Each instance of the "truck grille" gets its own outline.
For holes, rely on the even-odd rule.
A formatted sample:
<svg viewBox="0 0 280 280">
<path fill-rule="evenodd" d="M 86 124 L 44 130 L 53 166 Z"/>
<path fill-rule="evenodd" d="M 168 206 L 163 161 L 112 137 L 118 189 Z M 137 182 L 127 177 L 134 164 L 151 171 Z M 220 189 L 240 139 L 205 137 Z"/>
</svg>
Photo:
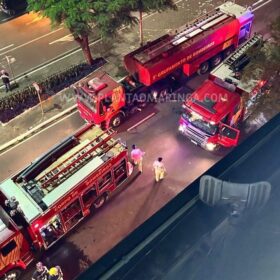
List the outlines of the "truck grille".
<svg viewBox="0 0 280 280">
<path fill-rule="evenodd" d="M 185 137 L 186 136 L 191 140 L 192 140 L 198 144 L 201 145 L 207 142 L 208 136 L 209 135 L 205 134 L 204 133 L 189 125 L 190 126 L 186 126 L 183 133 L 184 133 Z"/>
</svg>

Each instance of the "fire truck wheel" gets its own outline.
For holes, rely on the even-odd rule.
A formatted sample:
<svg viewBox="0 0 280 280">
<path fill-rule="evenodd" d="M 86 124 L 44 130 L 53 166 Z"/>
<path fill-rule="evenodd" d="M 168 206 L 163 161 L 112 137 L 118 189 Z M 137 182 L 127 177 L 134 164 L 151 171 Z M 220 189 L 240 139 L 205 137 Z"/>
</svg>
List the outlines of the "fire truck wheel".
<svg viewBox="0 0 280 280">
<path fill-rule="evenodd" d="M 202 63 L 199 68 L 197 72 L 198 72 L 199 75 L 203 75 L 204 74 L 208 71 L 209 67 L 209 62 L 207 61 L 203 63 Z"/>
<path fill-rule="evenodd" d="M 223 59 L 227 58 L 234 50 L 234 47 L 232 46 L 223 51 Z"/>
<path fill-rule="evenodd" d="M 21 274 L 21 270 L 19 269 L 14 269 L 6 273 L 6 275 L 2 278 L 0 279 L 3 280 L 18 280 Z"/>
<path fill-rule="evenodd" d="M 122 114 L 118 114 L 114 116 L 113 116 L 111 120 L 110 121 L 110 126 L 114 128 L 116 128 L 120 126 L 122 122 L 123 118 Z"/>
<path fill-rule="evenodd" d="M 104 204 L 106 202 L 106 198 L 105 195 L 103 195 L 97 199 L 93 204 L 94 208 L 97 209 L 101 208 Z"/>
<path fill-rule="evenodd" d="M 219 54 L 215 56 L 211 59 L 211 67 L 213 68 L 217 66 L 221 62 L 222 58 L 220 54 Z"/>
</svg>

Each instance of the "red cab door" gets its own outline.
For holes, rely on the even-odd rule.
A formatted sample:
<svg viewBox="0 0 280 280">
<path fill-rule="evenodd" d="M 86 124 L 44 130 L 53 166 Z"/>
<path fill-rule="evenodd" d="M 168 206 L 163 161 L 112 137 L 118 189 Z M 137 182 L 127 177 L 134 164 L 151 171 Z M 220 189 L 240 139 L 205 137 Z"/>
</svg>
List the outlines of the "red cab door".
<svg viewBox="0 0 280 280">
<path fill-rule="evenodd" d="M 239 130 L 225 124 L 221 124 L 219 128 L 219 141 L 218 139 L 219 144 L 225 147 L 228 147 L 237 146 L 239 140 L 240 132 Z"/>
</svg>

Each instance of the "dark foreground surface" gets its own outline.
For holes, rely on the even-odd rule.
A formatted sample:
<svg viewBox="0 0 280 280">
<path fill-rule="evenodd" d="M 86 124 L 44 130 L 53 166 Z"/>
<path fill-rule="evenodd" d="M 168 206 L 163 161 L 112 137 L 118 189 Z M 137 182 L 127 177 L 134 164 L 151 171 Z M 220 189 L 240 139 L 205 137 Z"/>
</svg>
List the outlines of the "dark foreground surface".
<svg viewBox="0 0 280 280">
<path fill-rule="evenodd" d="M 199 184 L 199 178 L 112 250 L 82 275 L 77 279 L 199 279 L 216 280 L 220 279 L 269 280 L 279 279 L 280 273 L 279 261 L 280 257 L 280 221 L 279 217 L 280 207 L 279 201 L 280 195 L 279 183 L 280 179 L 280 113 L 227 156 L 205 173 L 231 182 L 244 183 L 251 183 L 261 181 L 267 181 L 271 183 L 272 189 L 269 201 L 262 210 L 249 213 L 244 211 L 239 218 L 232 218 L 226 208 L 208 207 L 197 199 Z"/>
</svg>

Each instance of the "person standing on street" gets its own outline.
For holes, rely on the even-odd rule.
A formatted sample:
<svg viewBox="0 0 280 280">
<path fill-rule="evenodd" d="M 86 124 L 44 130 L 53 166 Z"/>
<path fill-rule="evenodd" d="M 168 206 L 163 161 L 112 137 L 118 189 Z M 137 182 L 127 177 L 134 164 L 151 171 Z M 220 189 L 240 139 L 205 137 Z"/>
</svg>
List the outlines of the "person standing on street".
<svg viewBox="0 0 280 280">
<path fill-rule="evenodd" d="M 141 151 L 139 148 L 138 149 L 134 143 L 132 146 L 131 156 L 132 162 L 133 160 L 134 165 L 138 166 L 138 169 L 141 174 L 143 171 L 143 157 L 145 153 L 146 152 Z"/>
<path fill-rule="evenodd" d="M 162 157 L 159 157 L 155 162 L 154 160 L 153 167 L 155 175 L 155 179 L 157 183 L 158 182 L 164 178 L 166 173 L 166 169 L 162 161 L 163 160 Z"/>
<path fill-rule="evenodd" d="M 48 270 L 46 266 L 44 266 L 42 262 L 38 262 L 36 265 L 36 269 L 34 273 L 33 272 L 32 280 L 48 280 L 49 274 Z"/>
<path fill-rule="evenodd" d="M 10 82 L 9 75 L 5 70 L 1 70 L 1 76 L 0 76 L 4 85 L 5 85 L 6 91 L 7 93 L 10 89 L 11 91 Z"/>
</svg>

